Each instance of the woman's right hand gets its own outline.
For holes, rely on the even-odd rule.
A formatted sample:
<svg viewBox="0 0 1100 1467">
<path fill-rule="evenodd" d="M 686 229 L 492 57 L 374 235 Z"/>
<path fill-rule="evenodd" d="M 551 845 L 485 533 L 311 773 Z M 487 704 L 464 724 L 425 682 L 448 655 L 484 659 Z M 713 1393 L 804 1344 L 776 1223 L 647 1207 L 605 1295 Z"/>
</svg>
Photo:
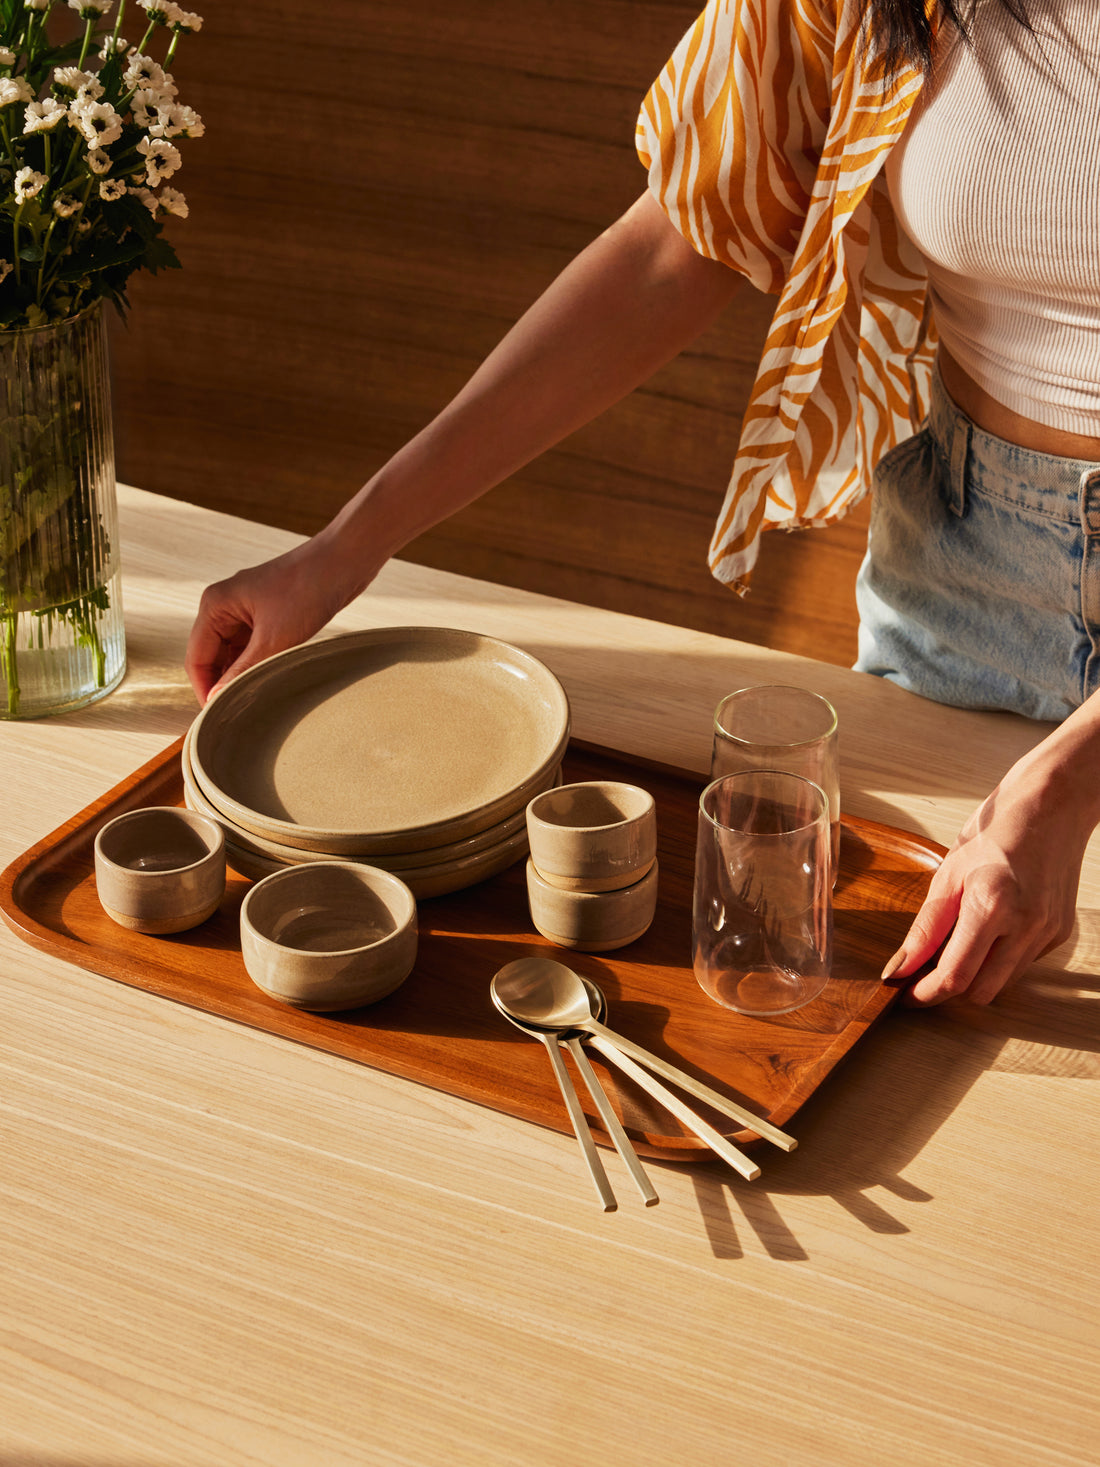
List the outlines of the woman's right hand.
<svg viewBox="0 0 1100 1467">
<path fill-rule="evenodd" d="M 201 704 L 231 680 L 261 660 L 311 638 L 362 589 L 362 583 L 345 587 L 325 551 L 320 536 L 262 564 L 242 570 L 204 589 L 186 650 L 185 669 Z"/>
</svg>

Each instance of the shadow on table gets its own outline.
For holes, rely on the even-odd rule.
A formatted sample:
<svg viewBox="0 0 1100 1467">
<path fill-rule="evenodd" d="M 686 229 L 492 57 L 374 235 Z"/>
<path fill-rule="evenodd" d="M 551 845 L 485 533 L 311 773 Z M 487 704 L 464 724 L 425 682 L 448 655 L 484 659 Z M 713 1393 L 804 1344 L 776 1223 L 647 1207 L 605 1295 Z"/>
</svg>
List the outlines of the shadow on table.
<svg viewBox="0 0 1100 1467">
<path fill-rule="evenodd" d="M 1081 913 L 1071 949 L 1075 964 L 1092 970 L 1070 973 L 1046 960 L 1038 963 L 992 1006 L 956 1004 L 927 1010 L 893 1009 L 803 1109 L 793 1127 L 800 1147 L 788 1156 L 764 1145 L 755 1152 L 765 1174 L 754 1184 L 727 1177 L 719 1166 L 695 1169 L 693 1177 L 704 1223 L 716 1258 L 743 1257 L 738 1228 L 742 1218 L 769 1256 L 779 1261 L 802 1261 L 810 1256 L 780 1215 L 782 1196 L 827 1195 L 872 1234 L 903 1235 L 910 1228 L 891 1208 L 892 1197 L 905 1204 L 934 1203 L 934 1197 L 905 1177 L 905 1172 L 983 1074 L 990 1072 L 1096 1080 L 1100 1072 L 1100 912 Z"/>
</svg>

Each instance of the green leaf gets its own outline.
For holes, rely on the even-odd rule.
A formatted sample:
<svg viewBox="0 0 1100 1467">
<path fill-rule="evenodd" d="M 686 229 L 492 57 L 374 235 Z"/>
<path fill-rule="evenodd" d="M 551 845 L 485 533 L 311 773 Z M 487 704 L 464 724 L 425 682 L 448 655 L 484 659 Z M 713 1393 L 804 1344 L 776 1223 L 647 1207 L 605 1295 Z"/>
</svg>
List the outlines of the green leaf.
<svg viewBox="0 0 1100 1467">
<path fill-rule="evenodd" d="M 161 236 L 150 242 L 145 258 L 144 264 L 151 274 L 155 274 L 162 269 L 178 269 L 183 267 L 173 246 Z"/>
</svg>

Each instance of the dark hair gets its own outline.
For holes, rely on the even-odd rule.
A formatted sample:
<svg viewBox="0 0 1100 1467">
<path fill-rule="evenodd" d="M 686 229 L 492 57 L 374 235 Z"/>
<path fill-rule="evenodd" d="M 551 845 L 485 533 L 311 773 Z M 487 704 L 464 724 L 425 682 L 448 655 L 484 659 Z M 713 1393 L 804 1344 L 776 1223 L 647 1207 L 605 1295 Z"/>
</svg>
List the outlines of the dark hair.
<svg viewBox="0 0 1100 1467">
<path fill-rule="evenodd" d="M 864 24 L 870 28 L 875 49 L 888 72 L 906 65 L 914 66 L 926 73 L 931 69 L 934 27 L 928 15 L 925 0 L 865 0 Z M 955 26 L 964 36 L 968 35 L 977 0 L 938 0 L 939 22 Z M 1000 4 L 1021 24 L 1031 29 L 1023 0 L 999 0 Z"/>
</svg>

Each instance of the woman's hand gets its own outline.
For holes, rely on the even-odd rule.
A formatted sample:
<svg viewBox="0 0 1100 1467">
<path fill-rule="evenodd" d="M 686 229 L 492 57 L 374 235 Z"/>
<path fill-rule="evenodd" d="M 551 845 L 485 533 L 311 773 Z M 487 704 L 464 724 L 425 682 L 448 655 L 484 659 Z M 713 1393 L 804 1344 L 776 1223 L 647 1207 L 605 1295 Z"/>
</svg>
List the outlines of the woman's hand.
<svg viewBox="0 0 1100 1467">
<path fill-rule="evenodd" d="M 224 684 L 259 661 L 314 636 L 361 588 L 358 584 L 345 585 L 319 537 L 267 562 L 241 571 L 204 590 L 185 654 L 185 667 L 198 699 L 203 703 Z"/>
<path fill-rule="evenodd" d="M 902 945 L 883 971 L 883 980 L 898 983 L 919 973 L 906 998 L 915 1005 L 933 1005 L 958 997 L 986 1005 L 1034 961 L 1066 940 L 1073 929 L 1081 867 L 1087 843 L 1100 815 L 1094 732 L 1081 737 L 1085 705 L 1059 730 L 1017 763 L 967 822 L 930 884 L 928 895 Z"/>
</svg>

